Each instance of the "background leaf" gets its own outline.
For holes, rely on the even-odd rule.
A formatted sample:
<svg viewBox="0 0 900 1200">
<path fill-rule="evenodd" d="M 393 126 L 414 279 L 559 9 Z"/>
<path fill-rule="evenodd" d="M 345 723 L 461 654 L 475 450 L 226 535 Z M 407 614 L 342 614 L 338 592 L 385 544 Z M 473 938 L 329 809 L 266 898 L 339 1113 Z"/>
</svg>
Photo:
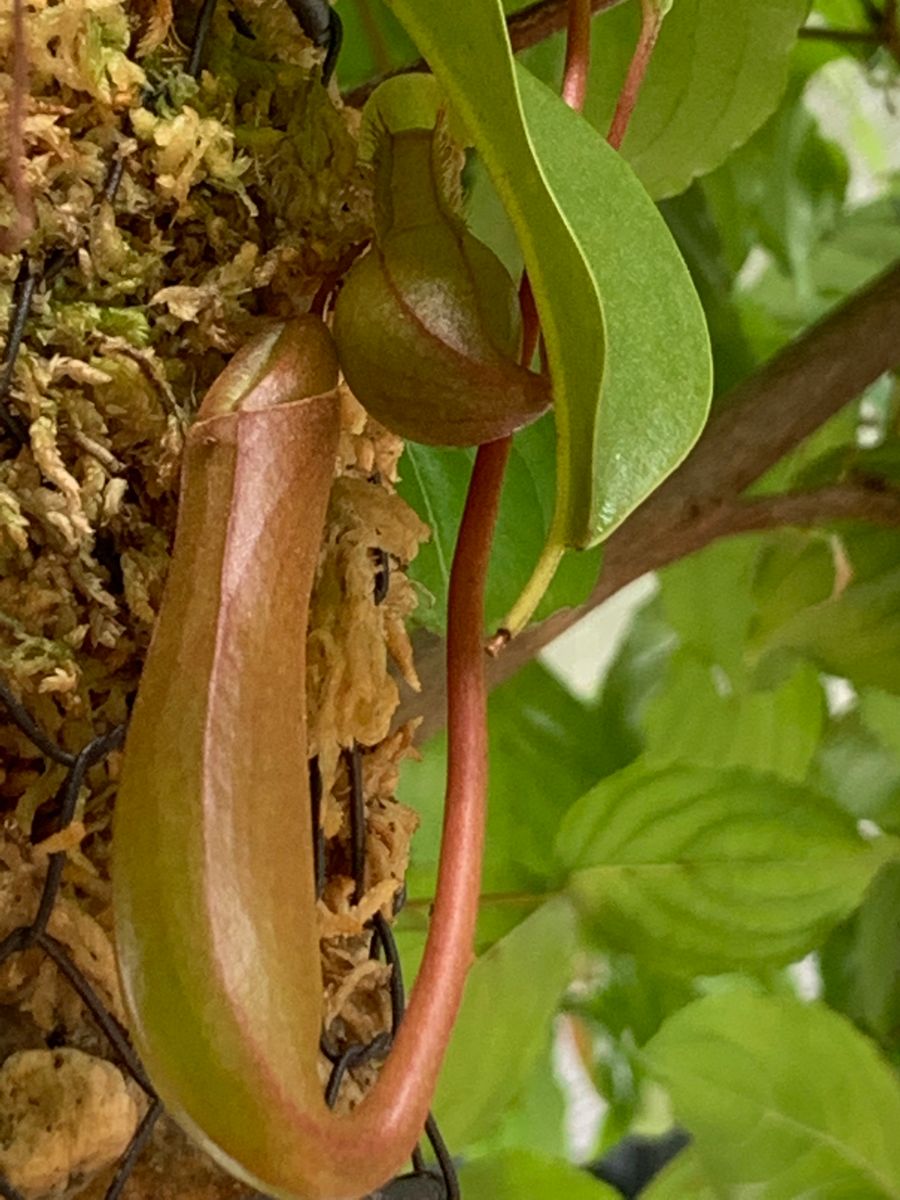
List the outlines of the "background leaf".
<svg viewBox="0 0 900 1200">
<path fill-rule="evenodd" d="M 652 196 L 660 198 L 678 194 L 696 177 L 716 168 L 766 120 L 776 107 L 787 81 L 789 56 L 808 6 L 805 0 L 730 0 L 725 6 L 717 0 L 676 0 L 666 18 L 621 151 Z M 590 86 L 585 114 L 600 131 L 606 134 L 640 29 L 640 5 L 631 0 L 595 17 Z M 525 61 L 556 86 L 561 75 L 563 38 L 530 52 Z"/>
<path fill-rule="evenodd" d="M 554 676 L 538 663 L 532 663 L 511 681 L 491 694 L 489 702 L 490 769 L 487 835 L 483 868 L 479 944 L 484 945 L 509 929 L 563 882 L 552 849 L 559 824 L 570 805 L 601 775 L 614 768 L 612 739 L 597 737 L 597 718 L 592 708 L 570 695 Z M 434 894 L 440 840 L 446 761 L 446 737 L 441 733 L 422 748 L 422 762 L 406 764 L 397 796 L 420 814 L 421 825 L 413 844 L 413 859 L 407 882 L 411 902 L 429 904 Z"/>
<path fill-rule="evenodd" d="M 772 540 L 771 547 L 757 577 L 758 621 L 752 648 L 758 659 L 767 658 L 770 672 L 795 654 L 806 657 L 831 674 L 848 678 L 857 686 L 880 688 L 892 692 L 900 692 L 900 625 L 895 618 L 900 604 L 900 569 L 897 565 L 897 541 L 895 532 L 859 526 L 850 528 L 840 540 L 828 542 L 820 535 L 783 535 Z"/>
<path fill-rule="evenodd" d="M 702 998 L 669 1019 L 645 1051 L 652 1071 L 667 1085 L 680 1120 L 694 1136 L 697 1152 L 715 1185 L 728 1195 L 766 1200 L 791 1200 L 808 1195 L 827 1200 L 896 1200 L 900 1195 L 900 1086 L 872 1045 L 845 1020 L 821 1006 L 736 991 Z"/>
<path fill-rule="evenodd" d="M 641 1200 L 721 1200 L 721 1192 L 713 1188 L 709 1182 L 701 1161 L 695 1150 L 689 1147 L 681 1152 L 652 1182 L 641 1195 Z"/>
<path fill-rule="evenodd" d="M 681 766 L 656 770 L 641 761 L 602 782 L 572 807 L 559 832 L 558 853 L 571 872 L 568 889 L 585 917 L 612 946 L 625 949 L 658 968 L 678 973 L 709 973 L 793 960 L 815 946 L 833 925 L 854 908 L 891 846 L 864 842 L 848 817 L 809 790 L 746 771 L 714 771 Z"/>
<path fill-rule="evenodd" d="M 658 762 L 687 762 L 710 767 L 746 767 L 799 782 L 805 779 L 824 729 L 826 714 L 825 695 L 816 670 L 808 664 L 800 667 L 778 688 L 738 693 L 724 691 L 714 669 L 689 650 L 678 652 L 669 663 L 665 688 L 650 703 L 645 721 L 648 757 Z"/>
<path fill-rule="evenodd" d="M 560 1196 L 565 1196 L 566 1200 L 621 1200 L 619 1192 L 560 1159 L 543 1158 L 539 1155 L 522 1150 L 505 1152 L 494 1158 L 481 1158 L 465 1164 L 460 1172 L 460 1185 L 466 1200 L 522 1200 L 523 1196 L 528 1196 L 528 1200 L 560 1200 Z"/>
<path fill-rule="evenodd" d="M 485 606 L 488 629 L 498 625 L 528 580 L 548 535 L 553 513 L 552 481 L 555 471 L 555 435 L 552 417 L 548 415 L 515 436 L 507 469 L 493 546 L 486 590 Z M 420 605 L 415 617 L 430 628 L 441 631 L 446 628 L 447 594 L 450 567 L 474 457 L 473 451 L 422 446 L 408 442 L 400 466 L 400 494 L 430 524 L 431 538 L 421 548 L 408 573 L 420 588 Z M 535 615 L 537 619 L 585 600 L 600 573 L 601 549 L 564 554 L 563 560 Z"/>
<path fill-rule="evenodd" d="M 434 1107 L 443 1134 L 450 1145 L 460 1145 L 487 1135 L 501 1118 L 504 1108 L 516 1098 L 548 1044 L 552 1018 L 571 976 L 575 941 L 575 915 L 566 900 L 558 899 L 545 904 L 477 959 L 468 976 L 462 1005 L 438 1085 Z"/>
<path fill-rule="evenodd" d="M 460 1186 L 466 1200 L 529 1200 L 588 1200 L 620 1200 L 620 1193 L 563 1160 L 551 1160 L 526 1151 L 514 1151 L 468 1163 L 460 1170 Z"/>
</svg>

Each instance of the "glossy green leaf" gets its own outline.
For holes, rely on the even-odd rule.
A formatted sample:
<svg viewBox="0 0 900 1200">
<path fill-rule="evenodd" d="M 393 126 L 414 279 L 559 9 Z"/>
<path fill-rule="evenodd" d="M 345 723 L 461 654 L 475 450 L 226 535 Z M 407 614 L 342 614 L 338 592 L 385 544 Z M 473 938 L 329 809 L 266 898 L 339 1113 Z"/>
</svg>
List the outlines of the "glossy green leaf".
<svg viewBox="0 0 900 1200">
<path fill-rule="evenodd" d="M 548 902 L 477 959 L 468 976 L 463 1001 L 437 1089 L 434 1110 L 449 1145 L 461 1145 L 488 1134 L 526 1082 L 551 1037 L 551 1021 L 573 971 L 576 920 L 572 908 L 563 898 Z"/>
<path fill-rule="evenodd" d="M 523 1150 L 507 1152 L 494 1157 L 479 1159 L 465 1164 L 460 1171 L 460 1187 L 467 1200 L 525 1200 L 582 1200 L 620 1200 L 620 1193 L 563 1160 L 554 1160 Z"/>
<path fill-rule="evenodd" d="M 826 718 L 825 697 L 817 672 L 809 663 L 798 668 L 791 677 L 775 689 L 737 693 L 723 691 L 714 669 L 689 650 L 677 652 L 669 666 L 666 688 L 651 703 L 646 717 L 647 756 L 657 762 L 682 762 L 711 767 L 745 767 L 798 782 L 804 780 L 822 735 Z"/>
<path fill-rule="evenodd" d="M 722 394 L 749 375 L 756 364 L 757 358 L 742 325 L 739 307 L 734 303 L 735 272 L 725 258 L 722 233 L 716 223 L 702 188 L 696 183 L 685 192 L 660 203 L 660 209 L 688 266 L 707 318 L 713 355 L 716 395 Z"/>
<path fill-rule="evenodd" d="M 512 598 L 525 586 L 547 537 L 553 514 L 552 482 L 555 471 L 555 438 L 552 417 L 548 415 L 515 436 L 505 479 L 486 588 L 486 620 L 488 628 L 496 627 L 504 616 Z M 400 493 L 430 526 L 431 535 L 411 565 L 410 575 L 419 588 L 420 604 L 416 617 L 433 630 L 445 630 L 449 573 L 474 456 L 472 451 L 407 444 L 400 466 Z M 597 579 L 602 554 L 599 548 L 590 551 L 566 554 L 535 615 L 539 618 L 584 601 Z"/>
<path fill-rule="evenodd" d="M 399 24 L 381 0 L 340 0 L 337 9 L 343 24 L 343 43 L 337 66 L 337 76 L 342 89 L 346 91 L 377 77 L 387 74 L 415 61 L 417 55 L 415 47 Z"/>
<path fill-rule="evenodd" d="M 529 74 L 520 68 L 519 77 L 529 131 L 542 168 L 588 262 L 601 299 L 607 338 L 603 385 L 594 429 L 573 420 L 570 470 L 577 479 L 575 456 L 581 456 L 578 437 L 593 434 L 593 514 L 584 538 L 606 537 L 687 454 L 705 423 L 712 385 L 710 348 L 703 312 L 683 261 L 662 219 L 623 161 L 583 120 Z"/>
<path fill-rule="evenodd" d="M 480 0 L 425 8 L 411 0 L 392 0 L 392 7 L 420 47 L 462 119 L 497 188 L 517 232 L 538 305 L 553 384 L 558 441 L 557 500 L 545 563 L 551 564 L 563 546 L 586 546 L 608 535 L 683 458 L 698 435 L 706 416 L 711 385 L 709 348 L 702 311 L 683 262 L 659 214 L 628 167 L 584 120 L 523 69 L 515 71 L 499 3 Z"/>
<path fill-rule="evenodd" d="M 710 973 L 792 961 L 814 947 L 830 928 L 858 904 L 872 876 L 892 849 L 887 839 L 868 843 L 859 836 L 851 819 L 810 790 L 745 770 L 722 771 L 678 766 L 659 769 L 640 761 L 602 782 L 573 806 L 563 823 L 557 843 L 558 855 L 571 872 L 568 888 L 586 919 L 611 946 L 628 950 L 659 969 L 683 973 Z"/>
<path fill-rule="evenodd" d="M 795 1200 L 802 1196 L 825 1200 L 897 1200 L 900 1194 L 900 1088 L 896 1077 L 868 1041 L 843 1018 L 818 1005 L 805 1005 L 795 1000 L 734 991 L 703 998 L 672 1017 L 646 1049 L 650 1068 L 669 1089 L 678 1118 L 694 1136 L 697 1153 L 712 1182 L 724 1196 L 747 1200 Z"/>
</svg>

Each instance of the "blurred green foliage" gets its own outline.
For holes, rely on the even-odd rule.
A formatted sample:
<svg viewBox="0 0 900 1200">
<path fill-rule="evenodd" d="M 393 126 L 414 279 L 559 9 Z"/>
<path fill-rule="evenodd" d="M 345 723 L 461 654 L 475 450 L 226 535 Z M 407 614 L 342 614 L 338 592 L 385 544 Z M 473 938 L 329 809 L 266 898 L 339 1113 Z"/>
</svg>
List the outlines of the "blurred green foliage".
<svg viewBox="0 0 900 1200">
<path fill-rule="evenodd" d="M 630 1130 L 683 1125 L 694 1139 L 645 1194 L 652 1200 L 862 1200 L 900 1197 L 900 865 L 900 533 L 846 522 L 735 537 L 661 571 L 656 595 L 635 612 L 597 695 L 577 696 L 544 666 L 531 664 L 491 698 L 491 792 L 477 961 L 436 1108 L 462 1157 L 465 1197 L 597 1197 L 615 1194 L 568 1166 L 564 1095 L 549 1058 L 554 1013 L 576 1030 L 581 1065 L 607 1105 L 595 1150 L 606 1148 Z M 710 326 L 719 403 L 755 366 L 900 257 L 898 66 L 877 43 L 874 8 L 864 0 L 675 1 L 624 152 L 655 198 L 692 274 Z M 900 486 L 900 392 L 887 376 L 779 464 L 755 490 L 777 491 L 862 481 L 883 489 Z M 489 583 L 489 619 L 495 620 L 514 596 L 551 519 L 554 468 L 552 426 L 545 420 L 517 439 Z M 433 540 L 416 565 L 425 622 L 438 629 L 470 455 L 416 447 L 402 463 L 403 491 L 433 526 Z M 436 875 L 446 747 L 439 734 L 404 775 L 400 795 L 422 813 L 400 941 L 414 964 Z M 379 0 L 339 0 L 349 36 L 341 83 L 348 88 L 416 56 Z M 634 42 L 639 5 L 629 0 L 594 20 L 595 54 L 588 117 L 603 130 Z M 522 266 L 515 236 L 477 155 L 466 170 L 468 220 L 514 272 Z M 583 600 L 598 567 L 597 554 L 568 557 L 543 611 Z M 561 38 L 530 49 L 522 60 L 548 83 L 560 80 Z M 801 21 L 811 28 L 869 32 L 871 41 L 796 37 Z"/>
</svg>

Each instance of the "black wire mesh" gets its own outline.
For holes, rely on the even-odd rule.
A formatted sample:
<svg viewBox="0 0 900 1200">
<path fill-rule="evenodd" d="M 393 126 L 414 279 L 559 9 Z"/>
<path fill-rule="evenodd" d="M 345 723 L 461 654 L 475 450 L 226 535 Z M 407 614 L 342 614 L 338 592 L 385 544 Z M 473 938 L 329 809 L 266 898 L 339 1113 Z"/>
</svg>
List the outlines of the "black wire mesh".
<svg viewBox="0 0 900 1200">
<path fill-rule="evenodd" d="M 12 930 L 0 943 L 0 966 L 14 955 L 37 948 L 50 958 L 86 1007 L 109 1044 L 112 1057 L 149 1098 L 148 1108 L 120 1159 L 104 1199 L 115 1200 L 121 1195 L 164 1110 L 124 1030 L 62 944 L 48 932 L 48 923 L 60 894 L 67 853 L 59 851 L 50 854 L 40 899 L 33 920 Z M 56 797 L 55 832 L 64 831 L 74 819 L 79 794 L 89 770 L 124 743 L 125 726 L 89 740 L 76 754 L 61 748 L 39 725 L 5 682 L 0 678 L 0 707 L 45 759 L 68 769 Z M 9 404 L 13 373 L 37 290 L 50 284 L 73 257 L 62 252 L 48 258 L 42 269 L 23 253 L 14 292 L 4 352 L 0 364 L 0 422 L 18 444 L 28 444 L 28 426 Z M 380 1034 L 369 1043 L 349 1046 L 338 1054 L 323 1031 L 321 1049 L 333 1064 L 325 1095 L 329 1106 L 335 1105 L 346 1073 L 357 1065 L 385 1058 L 404 1013 L 405 997 L 400 959 L 390 925 L 380 912 L 372 918 L 371 954 L 390 965 L 391 1032 Z M 372 1195 L 371 1200 L 459 1200 L 459 1187 L 453 1162 L 433 1117 L 429 1115 L 424 1132 L 432 1148 L 437 1167 L 429 1167 L 419 1146 L 413 1152 L 412 1171 L 395 1179 Z M 357 902 L 365 890 L 366 823 L 361 758 L 364 749 L 356 744 L 345 751 L 351 793 L 351 861 Z M 327 83 L 335 63 L 342 36 L 340 22 L 324 0 L 289 0 L 291 9 L 315 44 L 327 47 L 322 80 Z M 321 780 L 316 760 L 310 762 L 310 777 L 317 891 L 320 895 L 325 881 L 325 846 L 320 824 Z M 199 11 L 186 70 L 197 76 L 218 0 L 204 0 Z M 381 603 L 388 593 L 389 556 L 378 550 L 374 570 L 374 603 Z M 124 172 L 124 163 L 119 159 L 110 166 L 100 198 L 113 202 Z M 26 1200 L 22 1193 L 0 1174 L 0 1195 L 8 1200 Z M 401 889 L 394 904 L 397 912 L 404 901 Z M 251 1200 L 267 1200 L 258 1194 Z"/>
</svg>

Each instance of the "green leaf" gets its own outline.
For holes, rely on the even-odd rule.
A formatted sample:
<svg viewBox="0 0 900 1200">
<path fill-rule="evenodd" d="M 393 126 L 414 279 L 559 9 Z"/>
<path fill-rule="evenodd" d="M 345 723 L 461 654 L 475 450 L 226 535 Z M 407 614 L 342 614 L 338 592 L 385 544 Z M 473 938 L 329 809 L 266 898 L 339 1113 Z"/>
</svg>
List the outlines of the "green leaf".
<svg viewBox="0 0 900 1200">
<path fill-rule="evenodd" d="M 863 693 L 860 698 L 860 715 L 865 725 L 892 753 L 900 758 L 900 697 L 873 688 Z"/>
<path fill-rule="evenodd" d="M 634 615 L 631 626 L 604 679 L 598 707 L 598 725 L 619 752 L 615 767 L 622 768 L 638 757 L 644 746 L 644 723 L 648 706 L 661 687 L 671 656 L 677 645 L 677 636 L 663 616 L 659 597 L 655 596 Z"/>
<path fill-rule="evenodd" d="M 721 1193 L 710 1184 L 702 1163 L 694 1147 L 687 1147 L 641 1192 L 641 1200 L 721 1200 Z"/>
<path fill-rule="evenodd" d="M 550 1040 L 551 1021 L 572 974 L 576 923 L 571 906 L 562 898 L 548 902 L 477 959 L 468 976 L 463 1002 L 439 1081 L 434 1107 L 443 1134 L 450 1145 L 459 1146 L 488 1134 L 523 1087 Z"/>
<path fill-rule="evenodd" d="M 853 527 L 839 543 L 825 543 L 821 535 L 804 538 L 786 536 L 773 541 L 773 548 L 761 574 L 759 625 L 752 647 L 759 659 L 778 660 L 798 654 L 808 658 L 830 673 L 850 679 L 857 687 L 871 687 L 900 692 L 900 569 L 897 565 L 900 540 L 896 532 Z M 780 559 L 784 588 L 772 589 L 772 561 Z M 797 549 L 793 558 L 780 555 L 781 547 Z"/>
<path fill-rule="evenodd" d="M 594 995 L 576 1008 L 602 1027 L 617 1041 L 628 1041 L 639 1047 L 644 1045 L 656 1032 L 669 1015 L 697 996 L 693 981 L 655 972 L 632 954 L 609 953 L 606 957 L 601 989 Z"/>
<path fill-rule="evenodd" d="M 810 773 L 809 782 L 815 789 L 830 797 L 855 818 L 866 818 L 876 821 L 881 828 L 893 832 L 900 832 L 900 759 L 863 724 L 858 711 L 850 713 L 831 723 L 821 743 Z"/>
<path fill-rule="evenodd" d="M 534 662 L 491 695 L 489 702 L 490 762 L 488 819 L 483 870 L 479 945 L 497 938 L 525 916 L 562 882 L 552 848 L 559 825 L 569 806 L 601 775 L 618 764 L 610 758 L 614 748 L 609 737 L 599 738 L 596 712 L 571 695 L 546 668 Z M 434 894 L 440 843 L 446 761 L 446 737 L 442 734 L 424 744 L 421 761 L 404 765 L 397 796 L 418 812 L 421 824 L 413 843 L 412 862 L 407 881 L 411 902 L 427 906 Z"/>
<path fill-rule="evenodd" d="M 722 235 L 714 220 L 703 189 L 696 183 L 683 193 L 660 203 L 660 209 L 688 266 L 707 318 L 713 354 L 716 395 L 724 393 L 751 373 L 757 360 L 742 326 L 739 310 L 732 295 L 735 281 L 734 271 L 725 259 Z"/>
<path fill-rule="evenodd" d="M 701 184 L 719 227 L 726 230 L 732 249 L 734 270 L 740 267 L 751 248 L 760 244 L 773 254 L 784 272 L 793 275 L 798 292 L 808 299 L 811 291 L 808 269 L 809 259 L 821 237 L 832 229 L 841 211 L 848 180 L 847 160 L 839 147 L 821 135 L 818 121 L 804 105 L 803 95 L 809 79 L 830 51 L 804 43 L 793 54 L 790 84 L 777 111 L 752 138 Z"/>
<path fill-rule="evenodd" d="M 337 73 L 342 90 L 346 91 L 379 76 L 387 74 L 415 61 L 417 54 L 413 44 L 395 18 L 380 0 L 340 0 L 337 10 L 343 23 L 343 42 L 337 66 Z"/>
<path fill-rule="evenodd" d="M 567 1101 L 555 1077 L 553 1058 L 553 1047 L 551 1043 L 539 1060 L 514 1101 L 506 1110 L 502 1120 L 488 1137 L 468 1147 L 468 1156 L 474 1159 L 496 1155 L 506 1151 L 528 1149 L 548 1158 L 561 1159 L 567 1154 Z"/>
<path fill-rule="evenodd" d="M 808 286 L 804 292 L 774 264 L 749 290 L 747 295 L 778 319 L 786 336 L 791 336 L 866 285 L 900 257 L 900 233 L 896 216 L 897 197 L 895 193 L 844 214 L 834 229 L 813 248 L 808 263 Z"/>
<path fill-rule="evenodd" d="M 683 645 L 688 646 L 700 657 L 724 670 L 735 690 L 743 687 L 746 681 L 744 645 L 755 610 L 752 586 L 757 559 L 764 542 L 762 537 L 754 535 L 718 541 L 696 554 L 672 564 L 661 575 L 661 596 L 664 615 L 679 636 Z"/>
<path fill-rule="evenodd" d="M 686 189 L 694 178 L 713 170 L 754 133 L 775 109 L 787 82 L 789 57 L 808 7 L 807 0 L 728 0 L 677 0 L 664 22 L 621 150 L 654 199 L 672 196 Z M 590 85 L 585 114 L 603 134 L 607 132 L 638 36 L 641 15 L 639 3 L 635 0 L 595 17 Z M 553 49 L 541 48 L 536 61 L 554 85 L 561 74 L 562 40 Z M 556 50 L 556 70 L 547 71 Z"/>
<path fill-rule="evenodd" d="M 714 1185 L 726 1196 L 758 1200 L 796 1200 L 801 1196 L 827 1200 L 897 1200 L 900 1194 L 900 1088 L 896 1078 L 869 1042 L 844 1019 L 820 1005 L 735 991 L 703 998 L 672 1017 L 646 1049 L 650 1068 L 668 1087 L 678 1117 L 694 1136 L 697 1152 Z"/>
<path fill-rule="evenodd" d="M 872 876 L 893 848 L 887 838 L 868 843 L 859 836 L 851 819 L 810 790 L 747 771 L 720 771 L 679 766 L 657 769 L 641 761 L 602 782 L 573 806 L 563 823 L 557 842 L 558 855 L 571 873 L 567 890 L 587 920 L 615 948 L 627 949 L 656 968 L 677 973 L 711 973 L 793 961 L 820 942 L 828 930 L 858 904 Z"/>
<path fill-rule="evenodd" d="M 556 1200 L 620 1200 L 620 1193 L 568 1163 L 521 1150 L 507 1152 L 495 1157 L 480 1159 L 464 1164 L 460 1172 L 461 1193 L 469 1200 Z"/>
<path fill-rule="evenodd" d="M 856 957 L 861 1016 L 868 1028 L 883 1042 L 894 1047 L 900 1046 L 900 864 L 894 862 L 886 865 L 876 877 L 857 916 Z"/>
<path fill-rule="evenodd" d="M 423 6 L 412 0 L 392 0 L 392 7 L 419 46 L 462 119 L 499 192 L 519 238 L 539 310 L 553 385 L 558 442 L 556 508 L 540 577 L 547 574 L 564 546 L 583 547 L 607 536 L 686 455 L 705 422 L 711 386 L 709 348 L 702 311 L 688 273 L 661 218 L 628 167 L 584 120 L 524 70 L 515 71 L 499 3 L 494 0 L 466 0 L 451 6 Z"/>
<path fill-rule="evenodd" d="M 497 627 L 508 609 L 511 599 L 525 586 L 545 541 L 552 520 L 553 500 L 550 481 L 554 478 L 555 438 L 552 417 L 548 416 L 520 432 L 514 439 L 506 474 L 487 581 L 485 603 L 487 627 Z M 475 453 L 464 450 L 430 447 L 408 442 L 400 466 L 400 493 L 431 527 L 431 539 L 422 546 L 410 569 L 410 576 L 421 590 L 417 620 L 442 633 L 446 627 L 448 581 L 457 533 Z M 556 575 L 535 613 L 538 618 L 584 601 L 597 579 L 602 554 L 599 549 L 565 554 Z"/>
<path fill-rule="evenodd" d="M 800 667 L 788 680 L 773 690 L 723 694 L 712 668 L 688 650 L 678 652 L 669 664 L 665 690 L 651 702 L 646 716 L 647 756 L 659 763 L 680 761 L 708 767 L 746 767 L 798 782 L 804 781 L 823 732 L 826 714 L 824 693 L 816 670 L 808 664 Z"/>
</svg>

